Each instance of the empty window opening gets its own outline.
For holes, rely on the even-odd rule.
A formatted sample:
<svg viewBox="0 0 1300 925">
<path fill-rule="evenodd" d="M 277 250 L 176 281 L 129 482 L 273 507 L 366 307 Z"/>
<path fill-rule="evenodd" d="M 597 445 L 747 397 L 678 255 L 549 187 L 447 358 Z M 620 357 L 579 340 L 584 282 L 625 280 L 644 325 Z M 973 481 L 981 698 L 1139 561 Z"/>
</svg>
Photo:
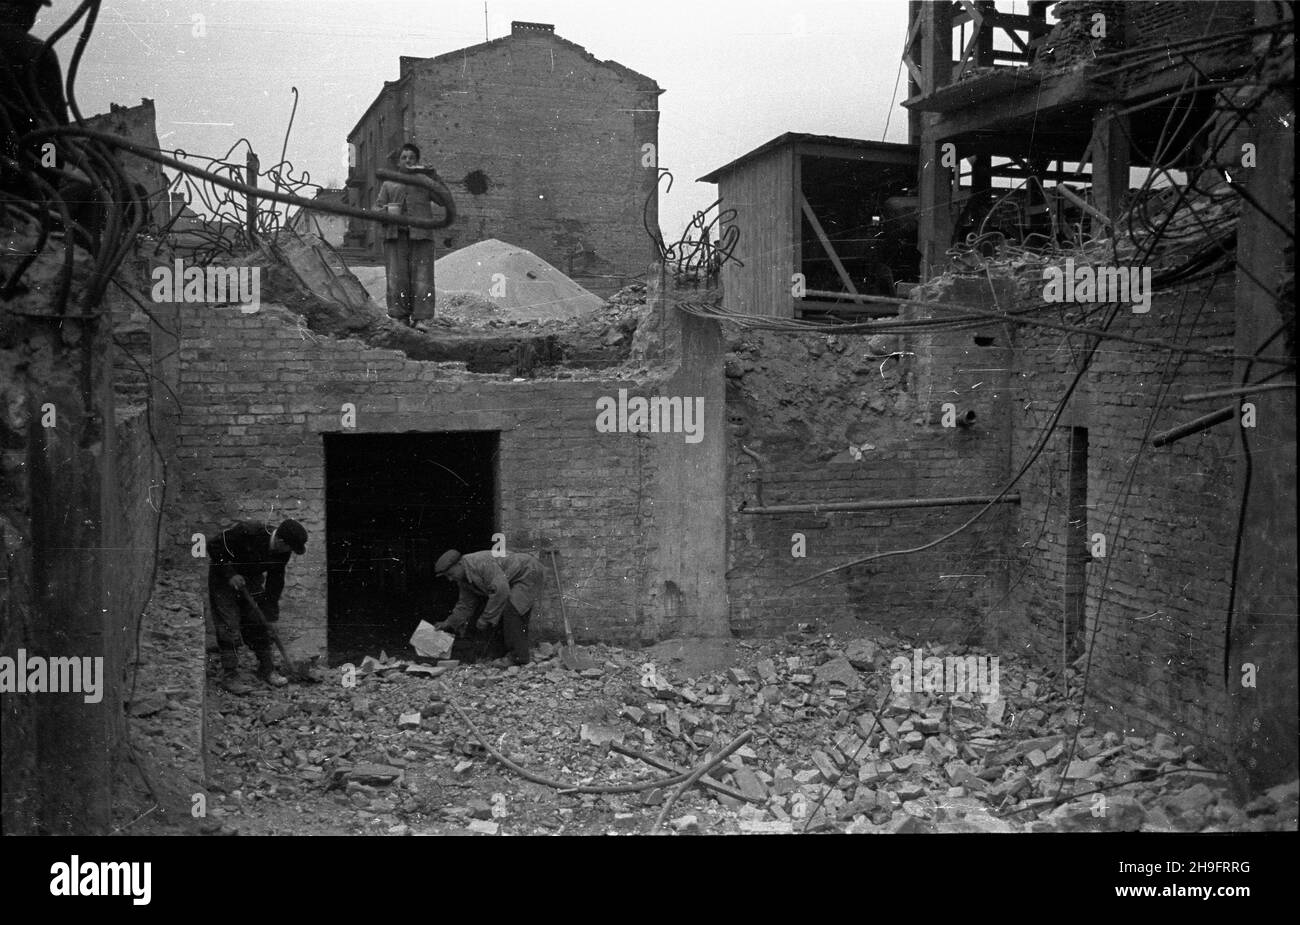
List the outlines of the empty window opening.
<svg viewBox="0 0 1300 925">
<path fill-rule="evenodd" d="M 458 432 L 430 434 L 329 434 L 324 437 L 326 472 L 326 546 L 328 577 L 327 638 L 330 665 L 357 662 L 366 655 L 413 656 L 408 640 L 421 619 L 433 622 L 447 618 L 458 596 L 453 583 L 433 577 L 434 560 L 449 547 L 465 552 L 490 549 L 496 526 L 497 455 L 500 435 L 496 432 Z"/>
</svg>

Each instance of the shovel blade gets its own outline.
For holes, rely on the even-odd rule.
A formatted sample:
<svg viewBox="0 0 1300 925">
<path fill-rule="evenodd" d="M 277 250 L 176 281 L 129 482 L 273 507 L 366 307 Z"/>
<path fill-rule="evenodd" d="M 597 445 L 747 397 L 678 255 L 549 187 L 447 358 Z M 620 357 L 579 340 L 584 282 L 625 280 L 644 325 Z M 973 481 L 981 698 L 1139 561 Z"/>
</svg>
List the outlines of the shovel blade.
<svg viewBox="0 0 1300 925">
<path fill-rule="evenodd" d="M 596 663 L 589 658 L 582 655 L 574 648 L 566 646 L 561 652 L 561 663 L 566 669 L 574 671 L 582 671 L 597 667 Z"/>
</svg>

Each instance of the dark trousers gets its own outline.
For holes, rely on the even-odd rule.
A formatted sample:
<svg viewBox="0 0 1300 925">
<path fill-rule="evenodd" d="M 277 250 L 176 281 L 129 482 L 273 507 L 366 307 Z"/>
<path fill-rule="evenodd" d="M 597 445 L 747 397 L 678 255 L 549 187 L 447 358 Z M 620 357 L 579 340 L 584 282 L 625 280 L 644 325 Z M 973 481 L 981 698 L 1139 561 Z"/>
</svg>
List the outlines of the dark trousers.
<svg viewBox="0 0 1300 925">
<path fill-rule="evenodd" d="M 253 612 L 241 593 L 230 587 L 227 581 L 209 576 L 209 602 L 215 628 L 223 671 L 234 672 L 238 665 L 238 648 L 242 640 L 256 655 L 260 666 L 264 669 L 273 666 L 270 637 L 265 627 Z M 262 590 L 255 581 L 249 581 L 247 587 L 249 594 L 254 596 Z"/>
<path fill-rule="evenodd" d="M 386 264 L 387 310 L 389 317 L 400 320 L 428 320 L 434 317 L 435 298 L 434 285 L 434 240 L 412 240 L 408 232 L 402 231 L 397 238 L 384 241 Z"/>
<path fill-rule="evenodd" d="M 501 617 L 501 624 L 505 647 L 517 664 L 527 664 L 530 660 L 530 647 L 528 631 L 532 608 L 522 614 L 517 611 L 512 603 L 507 602 Z"/>
</svg>

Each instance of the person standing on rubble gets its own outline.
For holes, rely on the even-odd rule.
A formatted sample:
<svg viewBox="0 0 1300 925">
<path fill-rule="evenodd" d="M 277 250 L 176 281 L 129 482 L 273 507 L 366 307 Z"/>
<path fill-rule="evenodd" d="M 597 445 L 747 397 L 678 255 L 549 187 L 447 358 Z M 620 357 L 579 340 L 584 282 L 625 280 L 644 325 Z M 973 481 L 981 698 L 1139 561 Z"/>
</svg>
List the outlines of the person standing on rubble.
<svg viewBox="0 0 1300 925">
<path fill-rule="evenodd" d="M 498 623 L 507 654 L 496 662 L 500 666 L 529 664 L 531 656 L 528 631 L 532 608 L 540 596 L 544 583 L 544 569 L 539 559 L 524 553 L 495 554 L 491 551 L 474 552 L 463 556 L 456 550 L 448 550 L 435 562 L 435 576 L 447 578 L 458 585 L 459 600 L 447 619 L 434 625 L 439 630 L 459 632 L 482 606 L 477 622 L 480 629 L 495 635 Z"/>
<path fill-rule="evenodd" d="M 434 279 L 434 230 L 402 227 L 389 224 L 384 226 L 384 242 L 387 294 L 387 312 L 390 317 L 424 331 L 434 316 L 435 304 Z M 423 219 L 432 219 L 433 199 L 429 190 L 420 185 L 411 185 L 385 180 L 380 187 L 375 206 L 376 210 Z M 408 142 L 399 150 L 398 165 L 405 172 L 421 173 L 441 182 L 434 168 L 420 166 L 421 151 L 417 145 Z"/>
<path fill-rule="evenodd" d="M 209 561 L 209 601 L 217 636 L 223 674 L 221 686 L 233 694 L 246 694 L 252 689 L 238 678 L 238 649 L 241 639 L 252 649 L 258 660 L 257 676 L 270 686 L 281 687 L 288 683 L 284 675 L 275 669 L 271 646 L 274 623 L 279 619 L 279 600 L 284 586 L 286 566 L 292 554 L 304 555 L 307 532 L 297 520 L 285 519 L 276 527 L 258 522 L 240 522 L 205 540 Z M 245 594 L 250 596 L 267 623 L 259 620 Z"/>
</svg>

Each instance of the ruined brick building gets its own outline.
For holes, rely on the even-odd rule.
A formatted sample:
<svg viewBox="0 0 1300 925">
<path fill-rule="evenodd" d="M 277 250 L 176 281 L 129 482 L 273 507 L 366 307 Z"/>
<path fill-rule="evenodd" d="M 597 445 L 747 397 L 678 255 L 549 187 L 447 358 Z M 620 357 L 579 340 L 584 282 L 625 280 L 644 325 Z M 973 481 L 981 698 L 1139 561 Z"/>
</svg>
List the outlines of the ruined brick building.
<svg viewBox="0 0 1300 925">
<path fill-rule="evenodd" d="M 592 349 L 570 329 L 444 329 L 427 336 L 390 325 L 345 271 L 292 237 L 236 258 L 264 269 L 261 309 L 198 301 L 154 303 L 144 323 L 124 291 L 105 304 L 144 333 L 97 354 L 91 391 L 64 370 L 43 383 L 115 427 L 41 430 L 26 390 L 3 403 L 4 475 L 27 496 L 51 492 L 57 449 L 93 489 L 91 529 L 56 505 L 0 508 L 15 573 L 4 613 L 32 610 L 49 544 L 103 547 L 77 592 L 112 604 L 102 612 L 59 602 L 119 669 L 130 660 L 128 633 L 158 564 L 201 599 L 207 566 L 193 540 L 237 519 L 298 518 L 311 533 L 306 555 L 290 564 L 280 627 L 291 651 L 333 664 L 405 645 L 414 623 L 446 615 L 451 588 L 431 575 L 439 551 L 503 545 L 559 562 L 534 619 L 538 639 L 560 639 L 565 608 L 579 641 L 638 646 L 676 637 L 776 637 L 838 622 L 928 646 L 980 646 L 1089 680 L 1076 720 L 1119 734 L 1164 735 L 1255 791 L 1295 777 L 1295 396 L 1264 376 L 1294 371 L 1293 248 L 1293 143 L 1280 86 L 1295 67 L 1267 4 L 1089 3 L 1032 4 L 1023 17 L 980 4 L 914 4 L 909 54 L 911 146 L 787 135 L 760 152 L 780 161 L 780 224 L 757 229 L 737 212 L 742 241 L 778 231 L 788 272 L 852 244 L 851 222 L 887 225 L 883 211 L 843 208 L 837 190 L 868 187 L 882 203 L 916 189 L 911 218 L 920 280 L 884 304 L 850 284 L 801 306 L 778 277 L 752 286 L 742 304 L 668 263 L 650 270 L 646 306 Z M 656 83 L 558 38 L 551 27 L 516 22 L 510 36 L 433 59 L 407 59 L 349 137 L 358 152 L 348 202 L 368 209 L 387 152 L 413 137 L 454 189 L 461 215 L 439 249 L 494 237 L 526 247 L 582 282 L 644 273 L 652 250 L 640 213 L 656 177 L 641 148 L 657 141 Z M 1153 269 L 1147 307 L 1045 302 L 1042 274 L 1071 261 Z M 668 396 L 702 403 L 701 435 L 597 426 L 602 402 Z M 55 711 L 6 723 L 4 776 L 38 780 L 41 736 L 54 740 L 66 716 Z M 75 350 L 37 316 L 0 357 L 26 376 L 27 353 Z M 89 720 L 94 747 L 121 755 L 121 714 Z M 40 624 L 5 619 L 6 645 L 39 642 Z M 1228 413 L 1209 421 L 1195 394 L 1227 391 Z M 68 794 L 105 770 L 99 764 L 47 789 Z M 1004 730 L 1013 737 L 1046 721 L 1031 709 Z M 1114 28 L 1103 41 L 1084 26 L 1100 11 Z M 1258 687 L 1234 685 L 1246 665 L 1262 665 Z M 994 30 L 1015 31 L 1014 52 L 998 51 Z M 373 235 L 370 221 L 353 219 L 353 246 Z M 824 236 L 802 211 L 840 222 Z M 862 274 L 819 267 L 827 284 Z M 938 170 L 947 143 L 955 145 L 956 169 Z M 5 804 L 5 818 L 31 818 L 30 806 Z M 914 185 L 896 175 L 918 151 Z M 52 281 L 59 264 L 46 256 L 36 267 Z M 1180 177 L 1156 189 L 1147 180 L 1163 171 Z M 1260 154 L 1242 173 L 1243 144 Z"/>
<path fill-rule="evenodd" d="M 401 57 L 398 80 L 387 82 L 347 137 L 356 157 L 347 182 L 353 204 L 371 208 L 379 186 L 373 174 L 408 139 L 418 142 L 425 163 L 434 166 L 451 188 L 461 211 L 458 222 L 438 240 L 440 254 L 492 238 L 529 250 L 598 294 L 609 294 L 631 278 L 642 276 L 652 255 L 642 222 L 658 228 L 656 181 L 659 85 L 652 79 L 615 62 L 599 60 L 582 47 L 556 34 L 550 24 L 514 22 L 508 36 L 430 58 Z M 354 221 L 348 240 L 351 246 L 377 248 L 374 228 Z"/>
</svg>

